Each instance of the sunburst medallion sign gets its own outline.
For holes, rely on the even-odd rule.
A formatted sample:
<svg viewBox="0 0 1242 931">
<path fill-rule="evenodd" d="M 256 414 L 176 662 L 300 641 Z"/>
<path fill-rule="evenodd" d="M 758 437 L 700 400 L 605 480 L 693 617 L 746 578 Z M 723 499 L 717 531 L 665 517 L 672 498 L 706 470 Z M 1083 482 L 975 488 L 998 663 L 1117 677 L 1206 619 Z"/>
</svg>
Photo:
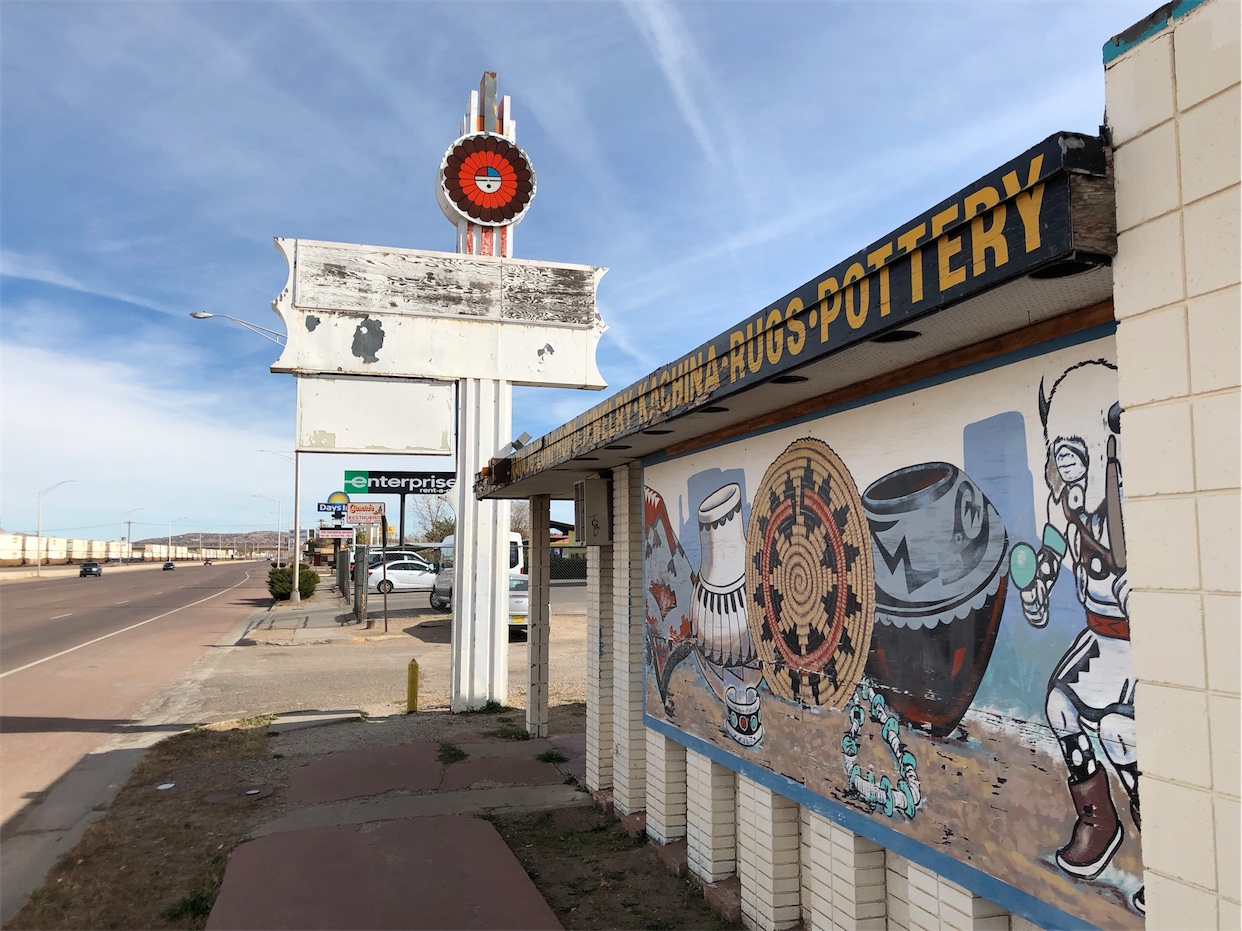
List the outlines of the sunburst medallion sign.
<svg viewBox="0 0 1242 931">
<path fill-rule="evenodd" d="M 533 199 L 536 187 L 535 174 L 524 151 L 503 136 L 480 132 L 460 138 L 447 151 L 440 169 L 440 182 L 448 201 L 463 218 L 482 225 L 500 226 L 514 224 L 525 213 Z"/>
</svg>

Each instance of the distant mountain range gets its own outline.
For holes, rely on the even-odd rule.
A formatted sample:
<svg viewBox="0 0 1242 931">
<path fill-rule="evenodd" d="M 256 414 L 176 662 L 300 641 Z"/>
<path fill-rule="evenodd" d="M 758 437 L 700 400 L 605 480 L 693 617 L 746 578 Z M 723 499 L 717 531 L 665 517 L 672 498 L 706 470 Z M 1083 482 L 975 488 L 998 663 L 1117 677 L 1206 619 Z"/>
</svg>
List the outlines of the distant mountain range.
<svg viewBox="0 0 1242 931">
<path fill-rule="evenodd" d="M 172 535 L 172 545 L 198 548 L 200 539 L 204 548 L 253 546 L 257 548 L 266 547 L 274 548 L 279 538 L 282 546 L 288 546 L 292 539 L 292 531 L 279 534 L 273 530 L 259 530 L 242 533 L 193 532 Z M 169 539 L 167 535 L 157 535 L 132 541 L 135 546 L 150 544 L 155 545 L 168 543 Z"/>
</svg>

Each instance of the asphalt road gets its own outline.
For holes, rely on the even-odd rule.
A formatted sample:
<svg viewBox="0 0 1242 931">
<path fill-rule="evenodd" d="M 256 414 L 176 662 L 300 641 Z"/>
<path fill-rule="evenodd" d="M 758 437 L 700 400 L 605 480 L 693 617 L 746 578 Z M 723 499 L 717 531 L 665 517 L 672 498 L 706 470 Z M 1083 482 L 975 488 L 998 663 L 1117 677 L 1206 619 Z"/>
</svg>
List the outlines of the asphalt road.
<svg viewBox="0 0 1242 931">
<path fill-rule="evenodd" d="M 176 682 L 205 653 L 227 640 L 234 628 L 266 602 L 266 563 L 227 563 L 182 566 L 172 572 L 157 567 L 108 572 L 100 578 L 53 578 L 4 584 L 0 592 L 5 616 L 0 635 L 0 819 L 5 824 L 85 756 L 111 738 L 140 726 L 141 708 Z"/>
</svg>

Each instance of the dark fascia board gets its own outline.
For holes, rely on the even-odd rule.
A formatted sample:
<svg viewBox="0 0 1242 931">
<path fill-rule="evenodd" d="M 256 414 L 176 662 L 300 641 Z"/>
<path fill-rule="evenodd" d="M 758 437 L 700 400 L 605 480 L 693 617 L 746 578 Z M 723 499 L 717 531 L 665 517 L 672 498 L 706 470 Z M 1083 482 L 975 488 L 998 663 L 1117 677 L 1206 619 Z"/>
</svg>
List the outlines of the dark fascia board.
<svg viewBox="0 0 1242 931">
<path fill-rule="evenodd" d="M 1051 136 L 740 323 L 620 391 L 503 460 L 494 460 L 476 480 L 475 489 L 479 496 L 495 495 L 507 486 L 655 426 L 693 412 L 736 393 L 754 388 L 777 376 L 908 325 L 1023 276 L 1070 260 L 1109 265 L 1117 247 L 1110 150 L 1101 138 L 1064 132 Z"/>
</svg>

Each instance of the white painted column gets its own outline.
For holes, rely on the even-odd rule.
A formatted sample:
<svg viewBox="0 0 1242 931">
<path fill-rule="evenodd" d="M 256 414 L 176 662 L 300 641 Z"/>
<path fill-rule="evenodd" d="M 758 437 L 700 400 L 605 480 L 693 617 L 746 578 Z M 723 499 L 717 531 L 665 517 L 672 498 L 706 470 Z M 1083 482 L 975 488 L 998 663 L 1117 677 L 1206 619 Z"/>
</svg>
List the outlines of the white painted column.
<svg viewBox="0 0 1242 931">
<path fill-rule="evenodd" d="M 611 787 L 613 783 L 613 561 L 613 546 L 587 547 L 587 633 L 586 637 L 587 697 L 586 739 L 587 743 L 586 777 L 588 790 L 595 791 Z"/>
<path fill-rule="evenodd" d="M 833 922 L 832 900 L 833 858 L 833 822 L 808 809 L 802 809 L 802 885 L 804 924 L 808 931 L 837 931 Z"/>
<path fill-rule="evenodd" d="M 651 729 L 646 729 L 646 832 L 656 843 L 665 844 L 684 837 L 686 833 L 686 750 L 684 746 Z"/>
<path fill-rule="evenodd" d="M 738 845 L 738 874 L 740 878 L 742 915 L 748 927 L 762 931 L 778 931 L 796 926 L 800 919 L 800 868 L 799 805 L 744 776 L 737 776 L 738 834 L 746 840 Z"/>
<path fill-rule="evenodd" d="M 645 809 L 645 773 L 646 739 L 642 716 L 643 665 L 642 526 L 643 493 L 640 468 L 636 463 L 613 471 L 613 594 L 614 666 L 613 671 L 614 739 L 613 785 L 615 806 L 619 814 L 631 814 Z"/>
<path fill-rule="evenodd" d="M 736 777 L 733 771 L 692 750 L 687 750 L 687 858 L 689 871 L 703 882 L 715 882 L 733 875 L 736 871 L 737 847 Z"/>
<path fill-rule="evenodd" d="M 508 690 L 508 598 L 510 502 L 474 498 L 474 477 L 511 437 L 511 387 L 508 382 L 482 379 L 462 379 L 458 381 L 457 492 L 450 707 L 454 713 L 482 707 L 490 700 L 506 703 Z"/>
<path fill-rule="evenodd" d="M 539 495 L 529 498 L 530 519 L 528 639 L 527 649 L 528 669 L 526 714 L 527 732 L 533 737 L 548 737 L 549 716 L 550 572 L 550 496 Z"/>
<path fill-rule="evenodd" d="M 885 848 L 835 824 L 832 827 L 833 878 L 832 883 L 833 925 L 858 931 L 886 931 L 886 903 Z"/>
</svg>

